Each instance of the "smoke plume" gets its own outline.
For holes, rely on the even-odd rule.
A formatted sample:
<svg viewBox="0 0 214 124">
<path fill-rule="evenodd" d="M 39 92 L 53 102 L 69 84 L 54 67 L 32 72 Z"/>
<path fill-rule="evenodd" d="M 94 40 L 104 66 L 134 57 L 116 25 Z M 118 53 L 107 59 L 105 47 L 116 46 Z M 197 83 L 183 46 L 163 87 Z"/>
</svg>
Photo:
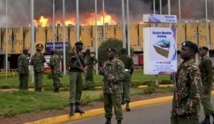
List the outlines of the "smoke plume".
<svg viewBox="0 0 214 124">
<path fill-rule="evenodd" d="M 8 12 L 8 26 L 13 27 L 28 26 L 30 23 L 30 0 L 8 0 L 8 6 L 7 8 Z M 181 0 L 181 9 L 182 19 L 185 20 L 191 19 L 196 20 L 205 19 L 205 4 L 204 0 Z M 129 0 L 130 4 L 130 23 L 136 23 L 142 20 L 142 15 L 146 13 L 153 13 L 153 7 L 152 0 Z M 52 19 L 53 0 L 34 0 L 34 16 L 36 20 L 42 15 L 48 18 Z M 105 0 L 105 9 L 106 13 L 112 15 L 116 20 L 119 24 L 121 21 L 121 0 Z M 80 21 L 83 21 L 89 14 L 94 12 L 94 0 L 79 0 Z M 75 18 L 76 8 L 76 0 L 65 0 L 66 10 L 66 20 L 72 17 Z M 5 0 L 0 0 L 0 27 L 5 27 L 6 7 Z M 55 8 L 56 18 L 62 19 L 62 0 L 55 0 Z M 171 14 L 175 14 L 178 15 L 178 0 L 171 0 Z M 209 19 L 213 18 L 213 0 L 208 0 L 208 7 Z M 162 0 L 163 15 L 168 13 L 167 0 Z M 98 12 L 102 12 L 102 0 L 98 0 Z M 159 0 L 156 0 L 156 6 L 155 4 L 156 13 L 159 13 Z M 126 0 L 125 1 L 125 7 L 126 5 Z"/>
</svg>

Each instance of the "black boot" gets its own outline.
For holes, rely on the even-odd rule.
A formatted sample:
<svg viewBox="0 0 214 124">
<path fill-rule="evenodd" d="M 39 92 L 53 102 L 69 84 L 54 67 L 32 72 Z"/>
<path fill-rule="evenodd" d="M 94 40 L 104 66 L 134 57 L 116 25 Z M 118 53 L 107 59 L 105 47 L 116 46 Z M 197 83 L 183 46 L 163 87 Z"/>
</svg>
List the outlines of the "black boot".
<svg viewBox="0 0 214 124">
<path fill-rule="evenodd" d="M 122 124 L 122 121 L 121 120 L 117 120 L 117 124 Z"/>
<path fill-rule="evenodd" d="M 70 103 L 70 114 L 68 115 L 73 116 L 74 116 L 74 108 L 73 110 L 74 104 L 72 103 Z"/>
<path fill-rule="evenodd" d="M 123 95 L 122 98 L 121 104 L 124 105 L 125 104 L 125 100 Z"/>
<path fill-rule="evenodd" d="M 40 86 L 38 89 L 38 92 L 42 92 L 42 88 Z"/>
<path fill-rule="evenodd" d="M 199 124 L 210 124 L 210 116 L 209 115 L 205 115 L 205 119 Z"/>
<path fill-rule="evenodd" d="M 105 124 L 111 124 L 111 118 L 107 118 Z"/>
<path fill-rule="evenodd" d="M 55 93 L 59 93 L 59 88 L 55 88 L 54 91 Z"/>
<path fill-rule="evenodd" d="M 131 109 L 129 107 L 129 102 L 126 102 L 126 109 L 125 107 L 126 111 L 131 111 Z"/>
<path fill-rule="evenodd" d="M 80 114 L 85 113 L 81 108 L 80 110 L 80 103 L 76 103 L 75 110 L 75 112 L 80 113 Z"/>
</svg>

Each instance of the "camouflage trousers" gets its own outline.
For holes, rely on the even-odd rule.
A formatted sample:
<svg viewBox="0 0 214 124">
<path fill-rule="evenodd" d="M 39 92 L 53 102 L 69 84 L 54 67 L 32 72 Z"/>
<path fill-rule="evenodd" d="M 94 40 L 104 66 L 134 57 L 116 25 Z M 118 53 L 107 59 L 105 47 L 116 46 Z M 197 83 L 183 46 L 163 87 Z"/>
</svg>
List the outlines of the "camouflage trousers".
<svg viewBox="0 0 214 124">
<path fill-rule="evenodd" d="M 199 124 L 199 120 L 195 118 L 190 118 L 176 117 L 171 117 L 171 124 Z"/>
<path fill-rule="evenodd" d="M 41 91 L 42 87 L 43 75 L 43 72 L 34 72 L 35 84 L 35 90 L 38 91 L 39 91 L 39 88 Z"/>
<path fill-rule="evenodd" d="M 93 75 L 93 68 L 88 68 L 87 71 L 85 79 L 85 82 L 94 82 Z"/>
<path fill-rule="evenodd" d="M 105 118 L 112 118 L 112 106 L 114 107 L 114 111 L 116 118 L 116 120 L 122 120 L 123 118 L 123 116 L 121 104 L 121 98 L 122 100 L 121 95 L 122 94 L 110 94 L 104 93 L 104 106 L 105 114 Z"/>
<path fill-rule="evenodd" d="M 210 115 L 214 113 L 214 109 L 211 103 L 211 91 L 207 94 L 203 94 L 202 92 L 201 99 L 201 103 L 203 107 L 204 111 L 205 116 L 206 115 Z"/>
<path fill-rule="evenodd" d="M 80 101 L 82 94 L 82 87 L 83 81 L 82 76 L 82 72 L 71 72 L 69 73 L 70 83 L 70 97 L 69 99 L 70 103 L 80 103 Z"/>
<path fill-rule="evenodd" d="M 125 80 L 123 82 L 123 92 L 122 97 L 123 97 L 125 102 L 130 102 L 131 101 L 130 98 L 130 93 L 131 83 L 131 79 L 130 72 L 126 72 L 125 76 Z"/>
<path fill-rule="evenodd" d="M 29 74 L 19 74 L 19 89 L 22 90 L 28 90 L 28 82 Z"/>
<path fill-rule="evenodd" d="M 60 87 L 60 83 L 59 74 L 54 74 L 52 71 L 53 84 L 54 88 L 59 88 Z"/>
</svg>

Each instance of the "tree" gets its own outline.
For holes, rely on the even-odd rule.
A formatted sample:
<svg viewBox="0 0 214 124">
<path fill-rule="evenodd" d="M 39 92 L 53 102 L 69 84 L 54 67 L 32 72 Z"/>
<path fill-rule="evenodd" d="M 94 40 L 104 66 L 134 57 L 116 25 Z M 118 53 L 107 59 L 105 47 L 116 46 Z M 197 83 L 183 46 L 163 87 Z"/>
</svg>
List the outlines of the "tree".
<svg viewBox="0 0 214 124">
<path fill-rule="evenodd" d="M 118 54 L 119 54 L 118 52 L 122 47 L 122 41 L 118 39 L 111 38 L 109 39 L 108 39 L 101 44 L 98 50 L 98 55 L 99 63 L 101 64 L 106 61 L 107 61 L 108 57 L 107 56 L 107 49 L 111 47 L 112 48 L 116 49 Z"/>
</svg>

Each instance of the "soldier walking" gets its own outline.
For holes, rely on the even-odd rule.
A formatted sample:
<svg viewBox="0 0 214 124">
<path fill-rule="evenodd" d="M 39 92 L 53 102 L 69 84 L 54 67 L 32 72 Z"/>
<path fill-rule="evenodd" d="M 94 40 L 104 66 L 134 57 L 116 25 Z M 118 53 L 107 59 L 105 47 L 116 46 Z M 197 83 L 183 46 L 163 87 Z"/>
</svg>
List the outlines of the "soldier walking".
<svg viewBox="0 0 214 124">
<path fill-rule="evenodd" d="M 203 108 L 205 117 L 201 124 L 210 124 L 210 114 L 214 119 L 214 109 L 211 103 L 211 93 L 213 86 L 213 79 L 212 66 L 212 62 L 208 56 L 207 57 L 207 53 L 209 50 L 208 48 L 203 46 L 199 48 L 199 56 L 201 57 L 201 61 L 199 65 L 200 73 L 201 71 L 202 85 L 201 101 Z M 213 122 L 214 124 L 214 121 Z"/>
<path fill-rule="evenodd" d="M 114 107 L 114 112 L 116 116 L 117 124 L 121 124 L 122 122 L 123 116 L 121 104 L 122 94 L 123 93 L 122 86 L 122 80 L 124 79 L 125 73 L 124 63 L 120 60 L 116 58 L 116 50 L 112 48 L 109 48 L 107 52 L 108 57 L 108 61 L 105 64 L 103 68 L 99 69 L 99 73 L 104 76 L 104 84 L 103 88 L 104 98 L 104 106 L 106 122 L 105 124 L 111 124 L 112 112 L 112 107 Z"/>
<path fill-rule="evenodd" d="M 29 67 L 28 69 L 29 64 L 28 53 L 28 49 L 24 48 L 23 51 L 23 52 L 18 58 L 18 65 L 19 81 L 19 90 L 28 90 L 28 85 L 29 71 Z"/>
<path fill-rule="evenodd" d="M 74 51 L 70 51 L 68 54 L 68 63 L 67 63 L 69 67 L 70 85 L 70 116 L 73 116 L 74 114 L 74 112 L 83 113 L 85 112 L 80 108 L 80 101 L 82 94 L 82 85 L 83 81 L 82 76 L 83 71 L 84 73 L 85 63 L 83 59 L 83 54 L 81 52 L 83 48 L 83 43 L 79 41 L 75 43 L 76 48 L 76 52 Z M 75 103 L 75 112 L 73 108 Z"/>
<path fill-rule="evenodd" d="M 183 60 L 183 61 L 178 68 L 178 69 L 177 73 L 173 73 L 173 74 L 175 78 L 174 82 L 176 85 L 177 93 L 173 97 L 172 107 L 171 120 L 171 124 L 199 124 L 200 99 L 201 87 L 202 86 L 201 82 L 201 74 L 199 69 L 195 62 L 194 57 L 195 59 L 195 55 L 198 51 L 198 46 L 190 41 L 185 41 L 182 45 L 181 52 L 180 50 L 180 55 Z"/>
<path fill-rule="evenodd" d="M 87 49 L 86 52 L 85 60 L 86 64 L 87 73 L 86 74 L 85 81 L 88 82 L 94 82 L 93 75 L 94 65 L 98 62 L 97 59 L 96 59 L 94 54 L 91 54 L 90 49 Z"/>
<path fill-rule="evenodd" d="M 60 81 L 59 77 L 61 76 L 60 65 L 60 56 L 56 54 L 54 49 L 52 49 L 51 52 L 50 62 L 48 63 L 47 63 L 51 68 L 52 76 L 53 80 L 54 92 L 59 93 L 60 83 Z"/>
<path fill-rule="evenodd" d="M 44 71 L 44 64 L 46 61 L 43 54 L 41 52 L 43 48 L 41 44 L 38 44 L 36 47 L 36 52 L 38 53 L 36 53 L 32 56 L 30 64 L 34 67 L 34 71 L 35 85 L 35 91 L 41 92 L 42 90 L 43 73 Z"/>
<path fill-rule="evenodd" d="M 123 81 L 123 88 L 122 101 L 122 105 L 126 103 L 126 108 L 125 106 L 126 111 L 131 111 L 130 107 L 129 106 L 130 100 L 131 102 L 130 96 L 131 80 L 131 76 L 134 70 L 134 65 L 132 57 L 128 56 L 127 54 L 127 50 L 126 48 L 122 48 L 121 51 L 121 55 L 119 57 L 120 60 L 124 63 L 125 67 L 125 77 Z"/>
</svg>

